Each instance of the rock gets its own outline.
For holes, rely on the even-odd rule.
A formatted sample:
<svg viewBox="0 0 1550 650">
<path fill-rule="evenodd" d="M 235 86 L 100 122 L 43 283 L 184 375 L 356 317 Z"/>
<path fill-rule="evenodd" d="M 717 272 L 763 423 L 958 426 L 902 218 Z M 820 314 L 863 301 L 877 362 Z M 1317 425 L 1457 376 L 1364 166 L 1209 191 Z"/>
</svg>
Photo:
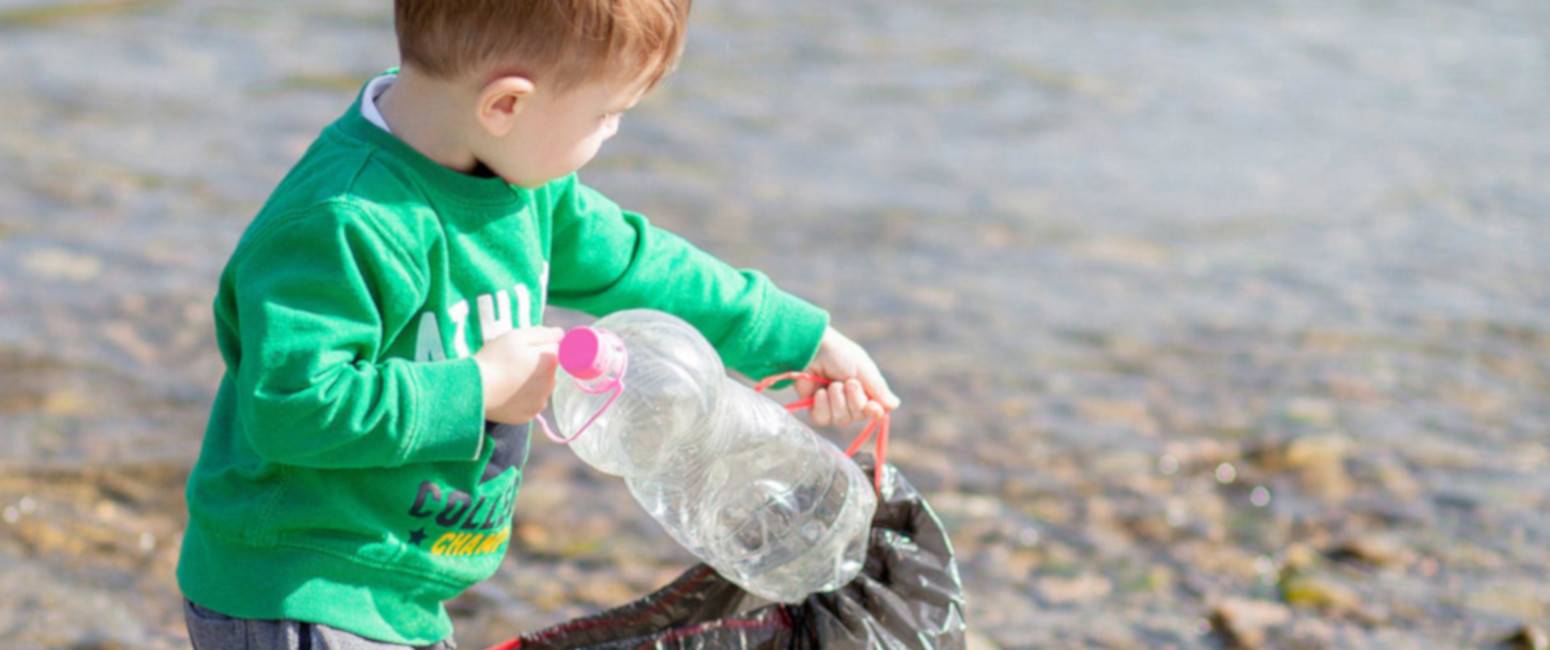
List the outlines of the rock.
<svg viewBox="0 0 1550 650">
<path fill-rule="evenodd" d="M 966 632 L 965 640 L 967 650 L 1000 650 L 1000 646 L 993 641 L 981 634 L 971 629 Z"/>
<path fill-rule="evenodd" d="M 1334 435 L 1317 435 L 1296 438 L 1289 443 L 1283 451 L 1281 459 L 1285 466 L 1296 473 L 1303 488 L 1311 495 L 1327 501 L 1342 501 L 1353 492 L 1352 482 L 1344 466 L 1344 461 L 1350 446 L 1345 438 Z"/>
<path fill-rule="evenodd" d="M 1176 468 L 1196 468 L 1203 467 L 1214 468 L 1222 462 L 1235 459 L 1238 455 L 1235 447 L 1218 440 L 1209 438 L 1196 438 L 1173 441 L 1166 445 L 1164 453 L 1174 459 L 1170 464 Z"/>
<path fill-rule="evenodd" d="M 155 364 L 158 358 L 157 346 L 146 338 L 133 324 L 127 321 L 114 319 L 99 325 L 98 330 L 103 339 L 111 343 L 122 352 L 139 363 L 148 366 Z"/>
<path fill-rule="evenodd" d="M 1286 417 L 1297 422 L 1317 427 L 1329 427 L 1336 421 L 1337 411 L 1334 403 L 1329 400 L 1309 397 L 1299 397 L 1292 400 L 1285 405 L 1283 412 Z"/>
<path fill-rule="evenodd" d="M 1300 609 L 1314 609 L 1330 615 L 1345 616 L 1360 615 L 1362 611 L 1361 597 L 1353 590 L 1329 578 L 1309 575 L 1292 575 L 1283 579 L 1281 587 L 1282 595 L 1287 604 Z"/>
<path fill-rule="evenodd" d="M 1255 580 L 1259 574 L 1257 563 L 1259 556 L 1235 546 L 1211 542 L 1207 540 L 1190 540 L 1176 544 L 1175 559 L 1191 571 L 1198 571 L 1218 577 L 1229 578 L 1236 580 Z"/>
<path fill-rule="evenodd" d="M 1071 577 L 1047 576 L 1038 579 L 1035 584 L 1039 597 L 1049 603 L 1058 605 L 1087 603 L 1101 598 L 1109 594 L 1112 588 L 1110 581 L 1102 576 L 1091 574 L 1083 574 Z"/>
<path fill-rule="evenodd" d="M 1378 567 L 1394 567 L 1407 566 L 1415 560 L 1415 554 L 1397 540 L 1390 537 L 1373 535 L 1352 538 L 1341 541 L 1326 551 L 1326 555 L 1334 560 L 1359 562 Z"/>
<path fill-rule="evenodd" d="M 1131 650 L 1152 647 L 1142 642 L 1134 628 L 1127 625 L 1115 625 L 1113 626 L 1093 626 L 1084 632 L 1081 643 L 1082 647 L 1116 650 Z"/>
<path fill-rule="evenodd" d="M 1074 521 L 1076 517 L 1075 506 L 1070 499 L 1050 496 L 1033 498 L 1027 505 L 1027 511 L 1036 519 L 1043 523 L 1057 525 L 1066 525 Z M 934 506 L 938 502 L 930 501 Z"/>
<path fill-rule="evenodd" d="M 1404 456 L 1408 462 L 1432 470 L 1444 469 L 1457 470 L 1468 470 L 1491 464 L 1491 460 L 1486 453 L 1463 442 L 1432 437 L 1418 437 L 1408 441 L 1404 448 Z"/>
<path fill-rule="evenodd" d="M 1244 599 L 1228 599 L 1213 608 L 1210 618 L 1213 628 L 1225 641 L 1229 647 L 1248 648 L 1258 648 L 1264 645 L 1266 629 L 1283 625 L 1291 620 L 1292 612 L 1285 606 L 1271 601 Z"/>
<path fill-rule="evenodd" d="M 1296 470 L 1317 470 L 1343 461 L 1349 446 L 1344 438 L 1332 435 L 1314 435 L 1295 438 L 1287 444 L 1284 454 L 1284 461 L 1289 468 Z"/>
<path fill-rule="evenodd" d="M 1310 650 L 1337 647 L 1335 626 L 1329 621 L 1317 618 L 1304 617 L 1293 620 L 1286 635 L 1286 648 L 1299 650 L 1304 649 Z"/>
<path fill-rule="evenodd" d="M 1155 436 L 1158 432 L 1158 424 L 1151 414 L 1146 403 L 1139 400 L 1089 398 L 1079 400 L 1076 404 L 1077 409 L 1084 420 L 1104 425 L 1110 425 L 1125 428 L 1147 437 Z"/>
<path fill-rule="evenodd" d="M 1170 592 L 1176 583 L 1175 572 L 1167 566 L 1162 564 L 1156 564 L 1148 570 L 1145 583 L 1147 589 L 1156 594 L 1165 594 Z"/>
<path fill-rule="evenodd" d="M 1286 547 L 1283 552 L 1283 564 L 1286 569 L 1294 571 L 1304 571 L 1314 566 L 1318 561 L 1318 554 L 1309 546 L 1303 543 L 1293 542 Z"/>
<path fill-rule="evenodd" d="M 552 536 L 547 527 L 533 522 L 519 521 L 514 527 L 515 532 L 514 539 L 527 549 L 533 552 L 545 552 L 552 548 Z"/>
<path fill-rule="evenodd" d="M 1499 570 L 1506 566 L 1507 560 L 1502 554 L 1492 549 L 1470 542 L 1459 542 L 1438 550 L 1442 564 L 1448 567 L 1490 571 Z"/>
<path fill-rule="evenodd" d="M 1319 554 L 1307 545 L 1294 540 L 1282 553 L 1282 565 L 1291 571 L 1304 571 L 1319 562 Z"/>
<path fill-rule="evenodd" d="M 86 283 L 98 277 L 103 269 L 103 263 L 97 257 L 60 248 L 45 248 L 27 254 L 22 261 L 22 267 L 32 276 L 47 280 L 65 280 L 80 283 Z"/>
<path fill-rule="evenodd" d="M 90 415 L 95 405 L 91 399 L 80 391 L 68 388 L 48 392 L 41 401 L 38 410 L 46 415 L 80 417 Z"/>
<path fill-rule="evenodd" d="M 1513 580 L 1500 578 L 1491 581 L 1489 587 L 1473 590 L 1463 598 L 1463 603 L 1467 608 L 1484 613 L 1502 616 L 1509 620 L 1532 621 L 1541 621 L 1550 620 L 1550 611 L 1544 604 L 1542 583 L 1530 577 Z"/>
<path fill-rule="evenodd" d="M 1543 629 L 1529 624 L 1524 624 L 1502 640 L 1499 645 L 1512 650 L 1550 650 L 1550 638 Z"/>
<path fill-rule="evenodd" d="M 619 606 L 630 602 L 641 596 L 636 591 L 619 581 L 606 577 L 595 577 L 577 584 L 573 591 L 573 596 L 587 603 L 603 608 Z"/>
<path fill-rule="evenodd" d="M 1377 478 L 1383 489 L 1395 498 L 1403 500 L 1409 500 L 1417 498 L 1421 493 L 1421 486 L 1412 473 L 1400 462 L 1396 460 L 1381 460 L 1376 462 L 1374 468 Z"/>
<path fill-rule="evenodd" d="M 1024 580 L 1042 565 L 1042 554 L 1030 549 L 1018 549 L 1009 553 L 1005 561 L 1004 566 L 1009 576 L 1018 581 Z"/>
<path fill-rule="evenodd" d="M 1170 258 L 1169 251 L 1153 242 L 1140 239 L 1112 237 L 1102 237 L 1085 241 L 1073 247 L 1074 253 L 1080 257 L 1087 260 L 1126 267 L 1133 267 L 1146 269 L 1157 268 L 1167 263 Z"/>
</svg>

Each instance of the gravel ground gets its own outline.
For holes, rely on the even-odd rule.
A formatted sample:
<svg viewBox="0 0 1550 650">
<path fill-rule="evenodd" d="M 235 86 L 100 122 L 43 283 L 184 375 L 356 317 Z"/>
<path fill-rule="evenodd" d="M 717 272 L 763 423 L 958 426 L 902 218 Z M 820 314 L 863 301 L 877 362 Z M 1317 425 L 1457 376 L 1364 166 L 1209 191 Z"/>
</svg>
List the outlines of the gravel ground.
<svg viewBox="0 0 1550 650">
<path fill-rule="evenodd" d="M 624 131 L 585 173 L 588 182 L 735 264 L 764 269 L 782 285 L 832 310 L 836 324 L 873 351 L 906 403 L 896 419 L 892 456 L 952 527 L 979 647 L 1479 647 L 1516 636 L 1523 647 L 1543 647 L 1550 591 L 1550 147 L 1550 5 L 1532 0 L 1488 3 L 1047 1 L 781 3 L 702 0 L 681 70 L 626 118 Z M 172 571 L 184 515 L 181 492 L 220 373 L 208 308 L 224 257 L 273 184 L 367 77 L 394 62 L 390 15 L 382 2 L 89 1 L 0 3 L 0 286 L 0 585 L 0 639 L 6 647 L 161 648 L 185 644 Z M 612 480 L 589 471 L 563 449 L 538 443 L 522 492 L 510 556 L 500 573 L 454 603 L 466 648 L 623 602 L 661 585 L 690 562 Z"/>
</svg>

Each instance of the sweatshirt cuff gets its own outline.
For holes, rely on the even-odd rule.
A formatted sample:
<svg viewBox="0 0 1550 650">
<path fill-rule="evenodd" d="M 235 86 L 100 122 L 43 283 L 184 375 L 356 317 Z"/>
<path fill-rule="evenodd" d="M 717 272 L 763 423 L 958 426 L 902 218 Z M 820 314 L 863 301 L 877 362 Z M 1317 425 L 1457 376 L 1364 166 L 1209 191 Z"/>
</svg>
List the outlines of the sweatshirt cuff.
<svg viewBox="0 0 1550 650">
<path fill-rule="evenodd" d="M 483 391 L 478 366 L 472 357 L 455 360 L 414 363 L 416 383 L 415 405 L 417 412 L 414 434 L 403 462 L 476 461 L 482 452 L 484 432 Z"/>
<path fill-rule="evenodd" d="M 760 310 L 762 317 L 749 338 L 753 344 L 745 351 L 743 367 L 738 369 L 754 381 L 782 372 L 803 370 L 813 361 L 830 319 L 828 312 L 781 290 L 774 289 Z"/>
</svg>

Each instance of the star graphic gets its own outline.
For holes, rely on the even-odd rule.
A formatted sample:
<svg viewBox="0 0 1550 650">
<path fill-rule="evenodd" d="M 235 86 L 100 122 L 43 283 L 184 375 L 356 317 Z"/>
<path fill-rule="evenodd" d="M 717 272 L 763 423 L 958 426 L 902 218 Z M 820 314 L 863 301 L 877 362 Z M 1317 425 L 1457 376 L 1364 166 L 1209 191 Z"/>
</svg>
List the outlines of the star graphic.
<svg viewBox="0 0 1550 650">
<path fill-rule="evenodd" d="M 409 538 L 410 543 L 417 546 L 424 540 L 426 536 L 425 530 L 423 527 L 413 531 L 411 531 Z"/>
</svg>

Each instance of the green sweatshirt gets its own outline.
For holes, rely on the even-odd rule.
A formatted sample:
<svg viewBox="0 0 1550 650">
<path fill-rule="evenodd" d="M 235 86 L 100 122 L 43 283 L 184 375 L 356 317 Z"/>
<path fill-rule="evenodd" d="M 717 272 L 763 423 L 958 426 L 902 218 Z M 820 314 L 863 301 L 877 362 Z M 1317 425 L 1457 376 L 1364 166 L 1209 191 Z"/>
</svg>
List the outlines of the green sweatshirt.
<svg viewBox="0 0 1550 650">
<path fill-rule="evenodd" d="M 242 618 L 294 619 L 331 625 L 374 640 L 419 645 L 448 637 L 452 626 L 442 603 L 495 572 L 507 548 L 512 510 L 527 453 L 528 427 L 487 427 L 483 417 L 481 380 L 471 355 L 486 341 L 510 329 L 539 325 L 546 302 L 599 315 L 624 308 L 648 307 L 674 313 L 699 328 L 731 367 L 753 378 L 807 365 L 828 322 L 826 313 L 780 290 L 758 272 L 736 270 L 579 183 L 573 175 L 532 190 L 443 168 L 361 117 L 358 103 L 325 130 L 281 183 L 240 240 L 221 276 L 214 312 L 218 346 L 226 365 L 200 453 L 187 485 L 189 520 L 178 567 L 179 585 L 189 599 L 215 611 Z"/>
</svg>

